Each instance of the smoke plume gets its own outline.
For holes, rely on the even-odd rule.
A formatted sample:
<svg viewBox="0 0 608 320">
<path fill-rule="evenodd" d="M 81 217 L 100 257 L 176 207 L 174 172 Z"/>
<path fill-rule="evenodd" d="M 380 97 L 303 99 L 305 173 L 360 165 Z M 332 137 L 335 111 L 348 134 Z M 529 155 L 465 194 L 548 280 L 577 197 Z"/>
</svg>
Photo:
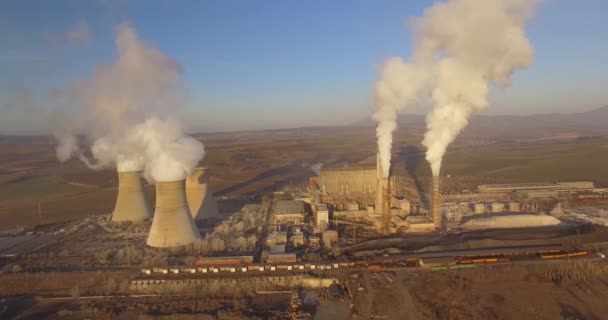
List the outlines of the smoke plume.
<svg viewBox="0 0 608 320">
<path fill-rule="evenodd" d="M 139 39 L 134 29 L 125 23 L 118 26 L 116 42 L 118 57 L 115 62 L 99 66 L 88 79 L 78 82 L 69 93 L 82 108 L 78 109 L 82 114 L 86 126 L 80 128 L 80 133 L 84 135 L 91 159 L 78 147 L 77 130 L 66 133 L 65 129 L 59 130 L 60 134 L 55 135 L 59 142 L 57 149 L 58 159 L 63 162 L 76 154 L 85 164 L 93 169 L 115 166 L 118 171 L 136 171 L 145 170 L 145 177 L 151 181 L 173 181 L 185 179 L 203 156 L 204 149 L 201 143 L 185 134 L 185 126 L 175 116 L 173 92 L 180 78 L 181 70 L 179 64 L 159 51 L 145 46 Z"/>
<path fill-rule="evenodd" d="M 467 124 L 471 114 L 487 107 L 488 82 L 497 86 L 507 86 L 514 71 L 527 67 L 532 63 L 533 49 L 525 34 L 525 24 L 529 19 L 540 0 L 492 0 L 488 1 L 466 0 L 450 0 L 446 2 L 439 2 L 426 9 L 423 16 L 412 21 L 414 36 L 413 54 L 407 64 L 399 58 L 390 58 L 382 71 L 381 79 L 376 83 L 376 97 L 377 109 L 373 117 L 378 123 L 377 129 L 378 143 L 385 177 L 388 173 L 393 132 L 397 125 L 397 112 L 423 99 L 430 98 L 433 104 L 433 110 L 427 117 L 427 130 L 423 142 L 427 149 L 426 159 L 430 163 L 434 177 L 439 175 L 442 159 L 447 147 Z"/>
</svg>

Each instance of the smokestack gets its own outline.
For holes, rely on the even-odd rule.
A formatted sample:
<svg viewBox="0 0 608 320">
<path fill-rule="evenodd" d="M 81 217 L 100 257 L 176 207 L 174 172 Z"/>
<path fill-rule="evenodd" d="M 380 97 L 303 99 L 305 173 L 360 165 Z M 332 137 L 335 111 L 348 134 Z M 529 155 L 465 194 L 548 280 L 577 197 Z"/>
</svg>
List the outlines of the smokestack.
<svg viewBox="0 0 608 320">
<path fill-rule="evenodd" d="M 379 150 L 377 153 L 376 167 L 377 179 L 377 187 L 376 194 L 375 205 L 374 209 L 376 214 L 382 214 L 383 212 L 383 175 L 380 154 Z"/>
<path fill-rule="evenodd" d="M 128 221 L 133 222 L 141 222 L 146 219 L 152 217 L 150 208 L 147 203 L 142 184 L 141 177 L 141 172 L 137 171 L 133 171 L 131 172 L 118 172 L 118 180 L 119 182 L 117 198 L 111 220 L 114 222 L 124 222 Z"/>
<path fill-rule="evenodd" d="M 440 179 L 438 176 L 434 176 L 432 180 L 432 193 L 431 208 L 432 218 L 436 228 L 438 231 L 441 227 L 442 222 L 441 211 L 440 187 Z"/>
<path fill-rule="evenodd" d="M 196 167 L 186 181 L 186 195 L 189 209 L 194 220 L 197 221 L 212 218 L 219 218 L 220 216 L 217 204 L 209 187 L 208 183 L 210 176 L 208 169 L 204 167 Z"/>
<path fill-rule="evenodd" d="M 152 224 L 147 241 L 147 244 L 152 247 L 163 247 L 161 248 L 181 246 L 189 244 L 200 238 L 200 234 L 195 224 L 187 204 L 184 179 L 179 181 L 163 182 L 156 182 L 156 205 Z"/>
<path fill-rule="evenodd" d="M 391 215 L 390 200 L 390 182 L 389 177 L 382 179 L 382 205 L 382 233 L 387 236 L 390 232 Z"/>
</svg>

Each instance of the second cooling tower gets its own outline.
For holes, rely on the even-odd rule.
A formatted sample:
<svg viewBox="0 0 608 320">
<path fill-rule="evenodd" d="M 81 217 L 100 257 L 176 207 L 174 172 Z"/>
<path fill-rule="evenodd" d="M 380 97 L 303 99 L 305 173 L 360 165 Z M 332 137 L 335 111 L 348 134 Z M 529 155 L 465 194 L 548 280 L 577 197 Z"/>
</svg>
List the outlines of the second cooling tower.
<svg viewBox="0 0 608 320">
<path fill-rule="evenodd" d="M 141 222 L 151 217 L 151 211 L 146 200 L 139 171 L 135 171 L 131 172 L 118 172 L 118 180 L 119 182 L 117 198 L 114 211 L 113 211 L 111 220 L 114 222 Z"/>
<path fill-rule="evenodd" d="M 191 213 L 195 221 L 220 217 L 219 211 L 211 190 L 208 185 L 209 177 L 209 171 L 203 167 L 196 167 L 186 181 L 186 193 L 188 205 Z"/>
<path fill-rule="evenodd" d="M 156 205 L 152 224 L 147 241 L 147 244 L 152 247 L 176 247 L 190 244 L 200 238 L 200 233 L 195 224 L 189 209 L 186 198 L 185 185 L 185 180 L 180 181 L 162 182 L 156 182 Z"/>
</svg>

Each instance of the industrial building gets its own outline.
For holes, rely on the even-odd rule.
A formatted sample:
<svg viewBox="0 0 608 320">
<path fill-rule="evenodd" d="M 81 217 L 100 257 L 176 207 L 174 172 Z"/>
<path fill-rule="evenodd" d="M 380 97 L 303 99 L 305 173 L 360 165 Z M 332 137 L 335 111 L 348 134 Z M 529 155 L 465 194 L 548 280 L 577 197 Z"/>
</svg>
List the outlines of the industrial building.
<svg viewBox="0 0 608 320">
<path fill-rule="evenodd" d="M 278 200 L 275 204 L 273 208 L 273 220 L 275 224 L 300 224 L 304 222 L 304 216 L 306 212 L 304 206 L 304 202 L 299 200 Z"/>
<path fill-rule="evenodd" d="M 327 230 L 322 233 L 322 241 L 324 246 L 326 247 L 330 247 L 334 244 L 338 242 L 338 232 L 335 230 Z"/>
<path fill-rule="evenodd" d="M 595 188 L 594 183 L 587 181 L 580 181 L 576 182 L 563 182 L 541 183 L 525 183 L 503 184 L 485 184 L 477 186 L 480 193 L 491 193 L 504 192 L 508 193 L 513 192 L 549 191 L 561 192 L 568 191 L 577 191 Z"/>
<path fill-rule="evenodd" d="M 317 204 L 314 208 L 314 215 L 315 227 L 321 230 L 321 231 L 326 230 L 329 224 L 329 210 L 326 204 Z"/>
<path fill-rule="evenodd" d="M 372 168 L 322 168 L 320 172 L 320 188 L 323 193 L 330 194 L 344 195 L 357 194 L 375 194 L 378 185 L 376 169 Z"/>
</svg>

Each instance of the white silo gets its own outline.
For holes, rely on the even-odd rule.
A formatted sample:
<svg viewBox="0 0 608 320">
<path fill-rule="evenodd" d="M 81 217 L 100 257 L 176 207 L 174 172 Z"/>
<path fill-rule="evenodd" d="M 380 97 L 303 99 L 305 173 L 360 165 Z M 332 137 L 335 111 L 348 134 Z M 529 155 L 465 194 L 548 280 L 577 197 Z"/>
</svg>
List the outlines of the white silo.
<svg viewBox="0 0 608 320">
<path fill-rule="evenodd" d="M 118 182 L 119 182 L 116 202 L 111 221 L 116 222 L 141 222 L 152 217 L 151 211 L 144 193 L 141 177 L 141 172 L 137 171 L 131 172 L 118 172 Z"/>
<path fill-rule="evenodd" d="M 147 244 L 152 247 L 175 247 L 189 244 L 200 238 L 200 233 L 195 224 L 187 204 L 184 179 L 179 181 L 163 182 L 156 182 L 156 205 L 152 224 L 147 241 Z"/>
<path fill-rule="evenodd" d="M 195 221 L 213 218 L 219 218 L 220 214 L 216 202 L 210 189 L 208 183 L 210 175 L 208 169 L 203 167 L 196 167 L 186 181 L 186 195 L 189 209 Z"/>
</svg>

